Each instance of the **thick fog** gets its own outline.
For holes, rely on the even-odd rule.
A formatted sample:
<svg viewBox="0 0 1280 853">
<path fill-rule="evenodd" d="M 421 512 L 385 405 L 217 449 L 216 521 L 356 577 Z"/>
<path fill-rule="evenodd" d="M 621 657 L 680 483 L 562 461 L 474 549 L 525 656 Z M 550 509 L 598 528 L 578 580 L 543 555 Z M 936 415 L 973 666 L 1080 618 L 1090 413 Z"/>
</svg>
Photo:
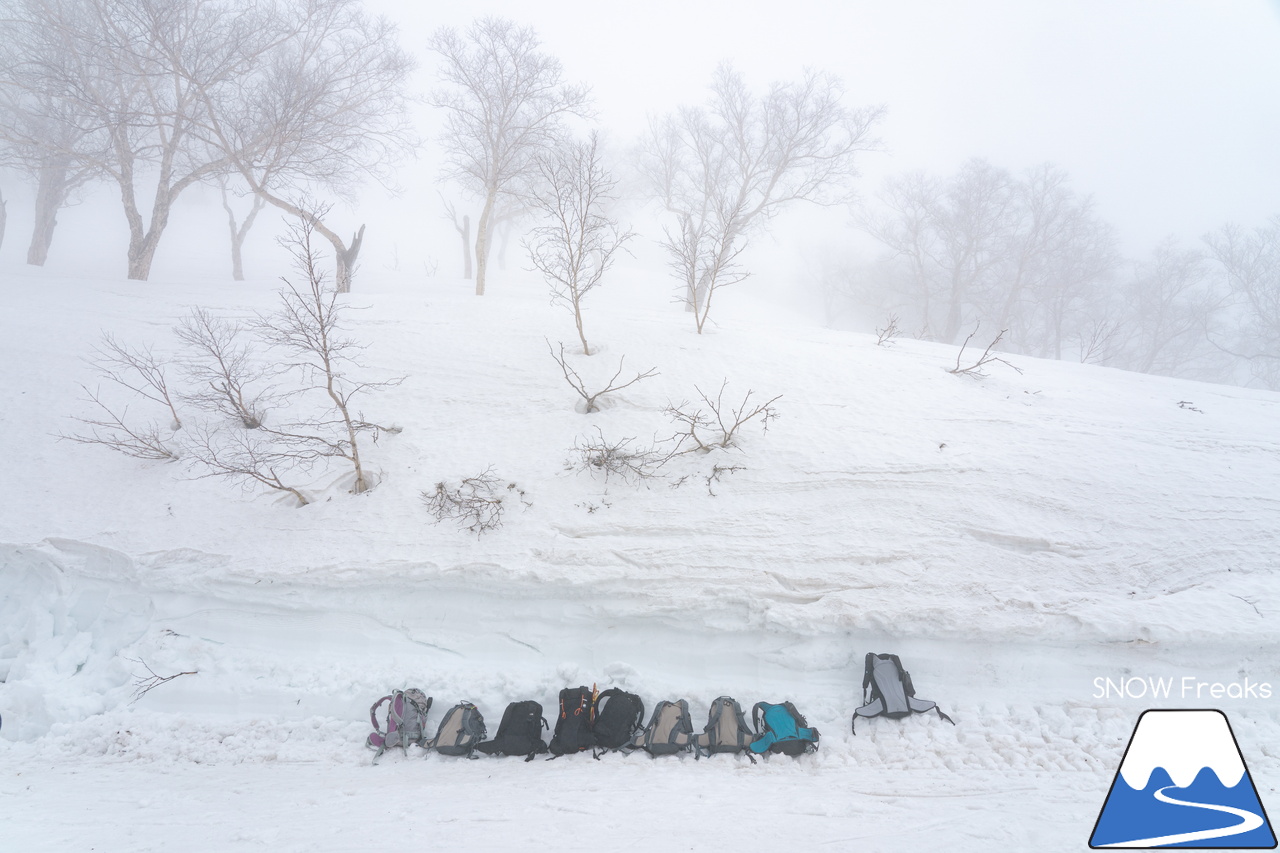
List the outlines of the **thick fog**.
<svg viewBox="0 0 1280 853">
<path fill-rule="evenodd" d="M 639 288 L 657 304 L 682 298 L 697 310 L 721 286 L 770 300 L 812 323 L 959 343 L 969 336 L 1012 352 L 1276 389 L 1280 378 L 1280 4 L 1263 2 L 900 3 L 840 2 L 633 4 L 479 2 L 418 7 L 388 0 L 318 3 L 309 18 L 294 1 L 192 5 L 154 0 L 5 0 L 0 72 L 3 213 L 0 272 L 151 280 L 162 286 L 233 275 L 231 228 L 243 230 L 243 276 L 268 282 L 289 266 L 276 240 L 301 214 L 333 234 L 318 243 L 331 256 L 348 252 L 357 293 L 361 277 L 396 276 L 431 282 L 485 276 L 490 297 L 508 288 L 542 287 L 548 271 L 531 258 L 531 238 L 547 228 L 546 175 L 528 167 L 489 194 L 450 118 L 463 115 L 445 46 L 449 32 L 462 52 L 476 50 L 474 22 L 485 19 L 537 37 L 531 53 L 556 67 L 555 84 L 581 96 L 518 153 L 529 166 L 598 135 L 597 167 L 611 189 L 590 213 L 609 219 L 626 246 L 598 270 L 600 287 Z M 740 163 L 749 151 L 770 161 L 768 114 L 788 106 L 826 116 L 808 160 L 735 213 L 689 219 L 697 145 L 718 145 L 716 164 Z M 112 42 L 149 27 L 184 34 L 181 68 Z M 752 115 L 737 149 L 724 148 L 731 124 L 715 124 L 731 100 Z M 49 202 L 48 172 L 63 169 L 62 202 Z M 665 198 L 655 176 L 665 163 L 676 177 Z M 687 146 L 662 160 L 662 139 Z M 78 43 L 75 63 L 53 49 Z M 697 108 L 707 125 L 681 124 Z"/>
</svg>

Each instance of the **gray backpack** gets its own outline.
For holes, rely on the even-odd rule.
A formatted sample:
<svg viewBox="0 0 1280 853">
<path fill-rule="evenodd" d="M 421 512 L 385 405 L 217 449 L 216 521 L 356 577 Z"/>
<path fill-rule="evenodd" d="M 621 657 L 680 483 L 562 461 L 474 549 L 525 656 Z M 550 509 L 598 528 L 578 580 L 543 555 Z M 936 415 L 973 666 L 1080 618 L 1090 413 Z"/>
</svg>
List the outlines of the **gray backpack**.
<svg viewBox="0 0 1280 853">
<path fill-rule="evenodd" d="M 374 731 L 367 737 L 366 746 L 377 750 L 374 761 L 388 748 L 399 747 L 407 753 L 408 745 L 415 744 L 425 748 L 426 722 L 432 699 L 415 687 L 404 690 L 396 690 L 374 703 L 370 710 L 370 716 Z M 379 722 L 378 715 L 384 703 L 387 707 L 383 722 Z"/>
<path fill-rule="evenodd" d="M 649 724 L 640 732 L 636 734 L 628 746 L 629 749 L 644 749 L 653 756 L 674 754 L 692 749 L 694 744 L 692 723 L 686 699 L 659 702 L 655 708 Z"/>
<path fill-rule="evenodd" d="M 935 711 L 940 718 L 954 725 L 954 721 L 937 707 L 935 702 L 916 698 L 910 674 L 903 667 L 897 654 L 866 653 L 863 686 L 865 704 L 854 711 L 851 724 L 852 733 L 856 736 L 856 722 L 859 717 L 870 718 L 882 715 L 894 719 L 906 717 L 914 714 Z"/>
<path fill-rule="evenodd" d="M 447 711 L 439 726 L 436 737 L 424 746 L 445 755 L 464 756 L 474 758 L 474 749 L 486 736 L 486 727 L 479 709 L 472 703 L 462 702 Z"/>
<path fill-rule="evenodd" d="M 708 714 L 708 722 L 703 732 L 695 738 L 695 754 L 698 759 L 705 754 L 746 752 L 751 761 L 755 764 L 755 759 L 748 750 L 749 744 L 756 738 L 756 734 L 747 725 L 742 708 L 736 700 L 728 696 L 721 696 L 712 702 Z"/>
</svg>

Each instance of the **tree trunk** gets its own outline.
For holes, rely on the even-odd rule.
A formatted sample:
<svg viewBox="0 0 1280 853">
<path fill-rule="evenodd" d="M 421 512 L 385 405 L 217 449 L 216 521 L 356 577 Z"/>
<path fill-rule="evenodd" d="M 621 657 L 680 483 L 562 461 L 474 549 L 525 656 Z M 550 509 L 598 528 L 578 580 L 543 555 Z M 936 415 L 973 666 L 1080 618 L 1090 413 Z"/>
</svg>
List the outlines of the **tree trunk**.
<svg viewBox="0 0 1280 853">
<path fill-rule="evenodd" d="M 235 219 L 234 212 L 229 203 L 228 194 L 225 184 L 220 184 L 223 207 L 228 216 L 228 223 L 230 232 L 233 281 L 244 281 L 242 255 L 242 247 L 257 215 L 265 203 L 261 196 L 254 194 L 251 209 L 242 223 L 237 224 Z"/>
<path fill-rule="evenodd" d="M 456 226 L 460 235 L 462 244 L 462 254 L 464 262 L 464 278 L 470 281 L 473 277 L 473 261 L 471 253 L 471 220 L 469 214 L 464 214 L 461 226 Z"/>
<path fill-rule="evenodd" d="M 476 296 L 483 296 L 485 291 L 487 264 L 489 245 L 492 229 L 492 214 L 496 203 L 497 187 L 491 187 L 488 192 L 477 227 L 476 248 Z"/>
<path fill-rule="evenodd" d="M 363 224 L 354 236 L 352 246 L 348 248 L 337 233 L 324 224 L 315 214 L 297 205 L 270 193 L 260 184 L 255 182 L 251 174 L 246 170 L 242 170 L 242 174 L 255 193 L 273 205 L 311 224 L 313 228 L 328 240 L 334 248 L 336 267 L 336 288 L 339 293 L 349 293 L 355 263 L 361 247 L 365 228 Z"/>
<path fill-rule="evenodd" d="M 27 264 L 43 266 L 47 260 L 56 224 L 56 214 L 65 203 L 69 189 L 67 178 L 69 160 L 64 157 L 56 157 L 42 163 L 38 173 L 38 185 L 35 203 L 33 232 L 27 255 Z"/>
<path fill-rule="evenodd" d="M 365 229 L 363 223 L 354 235 L 349 247 L 343 247 L 335 242 L 335 255 L 337 263 L 337 276 L 336 287 L 338 293 L 349 293 L 355 267 L 362 245 Z"/>
</svg>

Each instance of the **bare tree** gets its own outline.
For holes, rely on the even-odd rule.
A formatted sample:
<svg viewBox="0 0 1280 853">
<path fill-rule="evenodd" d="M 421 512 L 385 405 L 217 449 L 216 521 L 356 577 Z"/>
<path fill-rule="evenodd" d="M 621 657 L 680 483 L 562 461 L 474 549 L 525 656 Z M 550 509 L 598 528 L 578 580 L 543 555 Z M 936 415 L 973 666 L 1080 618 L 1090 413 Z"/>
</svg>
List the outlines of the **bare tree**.
<svg viewBox="0 0 1280 853">
<path fill-rule="evenodd" d="M 616 183 L 601 162 L 597 135 L 593 131 L 588 142 L 568 144 L 536 159 L 538 179 L 529 197 L 530 206 L 542 217 L 544 224 L 535 228 L 524 243 L 532 264 L 550 285 L 553 302 L 561 302 L 572 312 L 584 355 L 592 354 L 583 328 L 582 301 L 586 295 L 598 286 L 611 265 L 617 251 L 635 235 L 620 228 L 617 221 L 608 215 L 608 206 L 617 199 L 614 194 Z"/>
<path fill-rule="evenodd" d="M 261 59 L 238 78 L 236 98 L 223 98 L 215 86 L 198 88 L 205 110 L 201 132 L 257 195 L 307 224 L 332 245 L 336 270 L 334 282 L 339 293 L 348 292 L 366 231 L 362 224 L 347 241 L 318 214 L 332 208 L 312 201 L 312 191 L 322 188 L 350 198 L 364 177 L 386 184 L 392 179 L 391 165 L 418 144 L 407 115 L 405 88 L 414 62 L 398 45 L 396 28 L 386 19 L 368 17 L 357 0 L 311 0 L 286 6 L 287 14 L 270 21 L 272 41 L 261 50 Z"/>
<path fill-rule="evenodd" d="M 1140 372 L 1208 379 L 1204 371 L 1216 372 L 1215 367 L 1207 362 L 1214 354 L 1205 335 L 1211 316 L 1220 300 L 1215 291 L 1207 258 L 1201 250 L 1183 247 L 1176 238 L 1170 236 L 1157 245 L 1148 261 L 1137 266 L 1127 290 L 1126 320 L 1129 328 L 1121 365 Z"/>
<path fill-rule="evenodd" d="M 0 164 L 9 165 L 34 177 L 36 186 L 33 228 L 27 255 L 28 264 L 42 266 L 46 261 L 52 243 L 58 212 L 71 201 L 79 188 L 102 174 L 99 165 L 105 154 L 105 135 L 97 126 L 90 111 L 60 89 L 57 81 L 66 79 L 69 70 L 61 66 L 74 60 L 72 52 L 58 49 L 32 30 L 39 25 L 29 3 L 23 3 L 15 16 L 0 20 L 0 103 Z"/>
<path fill-rule="evenodd" d="M 1204 238 L 1214 257 L 1224 268 L 1235 304 L 1233 308 L 1238 317 L 1237 334 L 1223 343 L 1215 341 L 1216 345 L 1248 363 L 1254 377 L 1273 390 L 1280 390 L 1280 216 L 1275 216 L 1267 223 L 1250 233 L 1235 225 L 1229 225 Z"/>
<path fill-rule="evenodd" d="M 471 218 L 469 214 L 463 214 L 460 221 L 454 203 L 445 200 L 441 193 L 441 198 L 445 208 L 446 217 L 453 225 L 461 240 L 464 279 L 471 280 L 473 276 L 471 246 Z"/>
<path fill-rule="evenodd" d="M 204 131 L 211 104 L 238 100 L 244 76 L 283 37 L 275 5 L 244 2 L 211 3 L 204 0 L 84 0 L 77 2 L 14 0 L 14 15 L 4 23 L 24 39 L 24 68 L 35 69 L 20 82 L 37 96 L 72 105 L 72 112 L 104 138 L 101 151 L 92 157 L 72 151 L 117 182 L 129 231 L 128 274 L 131 279 L 146 279 L 176 198 L 188 187 L 227 167 L 225 155 L 207 141 Z M 143 173 L 155 177 L 147 216 L 139 198 Z"/>
<path fill-rule="evenodd" d="M 317 265 L 317 255 L 313 246 L 313 219 L 303 219 L 291 227 L 291 234 L 284 242 L 294 254 L 302 284 L 285 279 L 278 312 L 258 318 L 257 326 L 261 339 L 285 355 L 284 365 L 303 379 L 303 392 L 313 396 L 318 392 L 326 396 L 328 403 L 317 408 L 321 412 L 296 425 L 287 425 L 276 435 L 285 440 L 294 439 L 321 447 L 325 455 L 345 459 L 353 469 L 352 493 L 361 494 L 372 486 L 360 456 L 360 435 L 369 434 L 374 440 L 388 428 L 364 420 L 354 407 L 354 401 L 371 391 L 397 384 L 402 380 L 368 381 L 356 375 L 362 368 L 357 356 L 364 347 L 344 332 L 342 307 L 336 288 L 329 286 Z M 323 211 L 315 213 L 314 219 L 322 217 Z"/>
<path fill-rule="evenodd" d="M 362 436 L 376 441 L 382 433 L 400 431 L 363 420 L 355 405 L 369 393 L 399 383 L 399 379 L 376 381 L 364 379 L 358 357 L 363 347 L 344 332 L 342 302 L 319 267 L 309 218 L 292 223 L 289 236 L 281 242 L 293 253 L 302 282 L 285 279 L 277 312 L 258 316 L 248 327 L 268 350 L 259 354 L 238 339 L 244 327 L 196 309 L 178 329 L 179 336 L 196 355 L 188 361 L 188 377 L 201 388 L 189 398 L 226 418 L 223 423 L 205 423 L 192 430 L 188 450 L 196 476 L 217 476 L 239 481 L 247 487 L 258 485 L 291 495 L 301 506 L 310 502 L 300 478 L 330 460 L 341 459 L 352 468 L 352 493 L 361 494 L 373 486 L 361 454 Z M 274 383 L 287 381 L 293 380 L 289 390 L 279 390 Z M 280 413 L 268 422 L 265 414 L 275 407 Z"/>
<path fill-rule="evenodd" d="M 694 386 L 703 405 L 699 406 L 686 401 L 666 406 L 665 413 L 677 426 L 677 431 L 671 440 L 676 444 L 672 455 L 694 452 L 705 453 L 718 448 L 735 447 L 739 430 L 753 420 L 759 419 L 766 433 L 771 422 L 780 416 L 773 404 L 783 395 L 778 395 L 762 403 L 752 403 L 753 390 L 748 390 L 740 403 L 735 406 L 725 401 L 723 396 L 728 383 L 725 379 L 714 398 L 696 386 Z"/>
<path fill-rule="evenodd" d="M 957 173 L 946 180 L 915 172 L 889 179 L 880 195 L 881 210 L 862 217 L 861 226 L 889 250 L 877 279 L 894 290 L 883 298 L 902 300 L 893 307 L 913 314 L 925 328 L 940 330 L 935 339 L 954 344 L 965 326 L 988 318 L 1007 333 L 1007 347 L 1061 359 L 1068 343 L 1084 334 L 1096 303 L 1105 293 L 1119 261 L 1114 229 L 1096 216 L 1091 198 L 1078 196 L 1071 188 L 1068 174 L 1047 163 L 1016 176 L 979 158 L 965 163 Z"/>
<path fill-rule="evenodd" d="M 561 62 L 542 51 L 535 31 L 505 19 L 488 17 L 476 20 L 464 35 L 448 27 L 434 33 L 428 47 L 441 56 L 439 74 L 442 85 L 429 96 L 433 105 L 446 111 L 445 129 L 441 138 L 448 160 L 445 174 L 484 200 L 475 235 L 476 295 L 484 295 L 495 211 L 501 197 L 516 192 L 519 181 L 533 172 L 536 155 L 549 149 L 561 133 L 565 117 L 587 115 L 588 88 L 563 84 Z"/>
<path fill-rule="evenodd" d="M 855 176 L 854 154 L 873 147 L 870 132 L 884 111 L 880 108 L 849 109 L 841 105 L 842 87 L 834 77 L 809 71 L 799 82 L 774 83 L 762 97 L 750 94 L 740 74 L 723 64 L 713 76 L 711 101 L 706 108 L 685 108 L 654 122 L 645 141 L 645 172 L 654 192 L 674 219 L 662 244 L 671 258 L 669 264 L 681 283 L 681 297 L 701 334 L 707 321 L 715 291 L 748 277 L 739 260 L 751 233 L 790 202 L 801 200 L 825 203 L 846 199 L 848 182 Z"/>
<path fill-rule="evenodd" d="M 645 379 L 658 375 L 656 367 L 642 373 L 638 373 L 630 380 L 617 384 L 622 373 L 625 356 L 620 358 L 618 368 L 602 389 L 594 392 L 589 392 L 583 379 L 570 365 L 564 351 L 564 345 L 560 343 L 558 352 L 546 341 L 551 354 L 560 367 L 567 383 L 573 388 L 584 401 L 583 413 L 591 413 L 599 411 L 596 401 L 606 394 L 621 390 Z"/>
</svg>

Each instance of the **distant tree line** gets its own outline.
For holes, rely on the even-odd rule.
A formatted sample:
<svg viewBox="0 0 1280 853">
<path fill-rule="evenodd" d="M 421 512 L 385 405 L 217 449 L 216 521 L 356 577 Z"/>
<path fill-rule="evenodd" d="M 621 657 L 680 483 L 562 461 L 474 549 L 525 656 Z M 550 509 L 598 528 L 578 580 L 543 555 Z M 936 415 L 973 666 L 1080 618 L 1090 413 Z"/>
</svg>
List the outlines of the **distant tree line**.
<svg viewBox="0 0 1280 853">
<path fill-rule="evenodd" d="M 58 212 L 92 183 L 114 183 L 130 233 L 125 258 L 129 278 L 146 279 L 178 196 L 198 182 L 218 187 L 226 213 L 234 278 L 243 278 L 242 245 L 260 210 L 270 204 L 331 246 L 337 291 L 349 290 L 364 240 L 364 227 L 342 232 L 332 221 L 333 199 L 350 199 L 367 180 L 392 183 L 399 160 L 420 146 L 407 110 L 413 61 L 389 21 L 368 15 L 358 0 L 0 0 L 0 164 L 28 175 L 37 189 L 28 263 L 43 265 L 53 244 Z M 1228 224 L 1191 247 L 1169 237 L 1137 264 L 1122 257 L 1115 231 L 1061 169 L 1047 163 L 1018 174 L 976 158 L 948 177 L 914 172 L 890 179 L 858 217 L 857 226 L 884 247 L 879 257 L 851 260 L 824 276 L 831 307 L 886 317 L 916 337 L 958 344 L 980 325 L 1007 351 L 1201 379 L 1280 387 L 1280 217 L 1252 230 Z M 488 16 L 461 30 L 440 28 L 425 45 L 436 61 L 436 81 L 426 98 L 443 119 L 441 176 L 477 207 L 469 212 L 440 194 L 461 243 L 464 273 L 484 296 L 495 250 L 500 264 L 514 232 L 557 302 L 571 311 L 584 356 L 591 354 L 581 307 L 634 235 L 616 219 L 620 183 L 596 132 L 578 133 L 594 116 L 589 88 L 570 81 L 531 28 Z M 718 292 L 748 277 L 745 250 L 791 203 L 849 204 L 860 153 L 874 148 L 883 106 L 848 106 L 840 80 L 816 70 L 754 92 L 730 65 L 714 73 L 705 103 L 653 116 L 629 163 L 665 223 L 658 242 L 698 334 L 706 330 Z M 0 240 L 6 209 L 0 196 Z"/>
<path fill-rule="evenodd" d="M 1073 190 L 1068 173 L 1048 163 L 1017 174 L 975 158 L 947 178 L 915 172 L 888 179 L 877 198 L 878 203 L 860 217 L 859 226 L 885 249 L 876 259 L 849 259 L 826 274 L 830 308 L 888 317 L 917 338 L 957 344 L 978 324 L 1002 336 L 1002 349 L 1039 357 L 1076 360 L 1151 373 L 1280 389 L 1280 216 L 1252 231 L 1228 224 L 1189 247 L 1171 236 L 1160 242 L 1146 259 L 1135 262 L 1121 256 L 1115 229 L 1096 214 L 1092 199 Z"/>
</svg>

